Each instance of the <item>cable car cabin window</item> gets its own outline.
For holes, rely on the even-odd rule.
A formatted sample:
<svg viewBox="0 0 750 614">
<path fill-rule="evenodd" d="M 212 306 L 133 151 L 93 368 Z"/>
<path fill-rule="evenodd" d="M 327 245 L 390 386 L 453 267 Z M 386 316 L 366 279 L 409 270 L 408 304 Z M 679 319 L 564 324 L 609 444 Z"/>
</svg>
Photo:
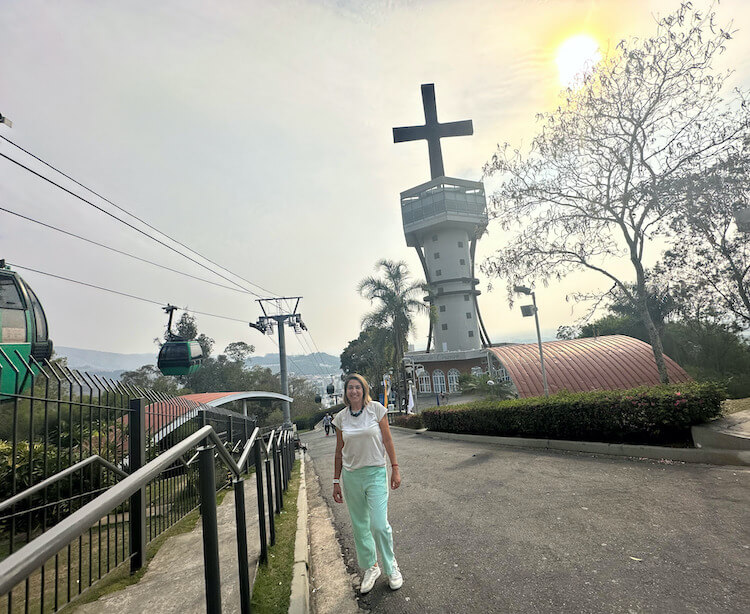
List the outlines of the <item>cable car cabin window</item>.
<svg viewBox="0 0 750 614">
<path fill-rule="evenodd" d="M 172 363 L 175 362 L 182 362 L 189 361 L 190 358 L 188 350 L 187 343 L 166 343 L 162 348 L 160 352 L 160 361 Z"/>
<path fill-rule="evenodd" d="M 0 276 L 0 309 L 6 309 L 23 310 L 25 306 L 16 283 L 12 277 Z"/>
<path fill-rule="evenodd" d="M 36 327 L 36 342 L 44 342 L 48 340 L 48 330 L 46 318 L 42 307 L 31 287 L 26 284 L 26 288 L 28 292 L 31 302 L 32 310 Z"/>
<path fill-rule="evenodd" d="M 27 343 L 26 315 L 24 310 L 12 309 L 4 309 L 0 311 L 0 343 Z"/>
<path fill-rule="evenodd" d="M 202 358 L 202 349 L 199 343 L 195 342 L 190 342 L 190 355 L 191 359 L 198 359 Z"/>
</svg>

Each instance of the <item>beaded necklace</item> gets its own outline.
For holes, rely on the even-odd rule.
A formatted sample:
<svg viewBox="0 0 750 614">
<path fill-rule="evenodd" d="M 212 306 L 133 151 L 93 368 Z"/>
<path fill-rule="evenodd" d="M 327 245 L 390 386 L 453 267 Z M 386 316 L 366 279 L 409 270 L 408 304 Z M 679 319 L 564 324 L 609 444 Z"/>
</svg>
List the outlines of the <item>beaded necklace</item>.
<svg viewBox="0 0 750 614">
<path fill-rule="evenodd" d="M 364 406 L 356 413 L 352 411 L 351 407 L 349 407 L 349 411 L 351 416 L 356 418 L 362 414 L 364 410 Z"/>
</svg>

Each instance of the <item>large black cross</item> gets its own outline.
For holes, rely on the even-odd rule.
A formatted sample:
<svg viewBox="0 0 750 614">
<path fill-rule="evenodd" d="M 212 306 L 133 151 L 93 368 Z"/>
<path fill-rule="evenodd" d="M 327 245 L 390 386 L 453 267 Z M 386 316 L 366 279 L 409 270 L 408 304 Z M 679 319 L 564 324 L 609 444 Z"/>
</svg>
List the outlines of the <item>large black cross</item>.
<svg viewBox="0 0 750 614">
<path fill-rule="evenodd" d="M 393 128 L 394 143 L 426 139 L 428 143 L 430 164 L 432 179 L 445 175 L 443 163 L 440 139 L 444 137 L 464 136 L 473 134 L 473 125 L 471 120 L 466 120 L 440 124 L 437 118 L 434 84 L 422 84 L 421 88 L 426 124 L 421 126 L 417 126 Z"/>
</svg>

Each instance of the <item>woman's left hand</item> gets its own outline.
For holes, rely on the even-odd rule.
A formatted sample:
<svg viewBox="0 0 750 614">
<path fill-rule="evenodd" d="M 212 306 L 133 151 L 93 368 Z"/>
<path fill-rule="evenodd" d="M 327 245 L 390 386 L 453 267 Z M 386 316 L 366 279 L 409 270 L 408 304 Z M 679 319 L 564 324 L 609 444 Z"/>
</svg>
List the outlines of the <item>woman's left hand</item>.
<svg viewBox="0 0 750 614">
<path fill-rule="evenodd" d="M 401 484 L 401 479 L 399 467 L 395 466 L 396 467 L 392 467 L 391 482 L 391 489 L 398 489 Z"/>
</svg>

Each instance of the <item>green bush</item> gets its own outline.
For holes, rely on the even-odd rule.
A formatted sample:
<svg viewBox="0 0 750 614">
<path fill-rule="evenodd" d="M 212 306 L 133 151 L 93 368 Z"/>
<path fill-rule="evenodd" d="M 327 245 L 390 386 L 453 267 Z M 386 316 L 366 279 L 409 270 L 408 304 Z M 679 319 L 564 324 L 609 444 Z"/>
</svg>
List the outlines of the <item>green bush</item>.
<svg viewBox="0 0 750 614">
<path fill-rule="evenodd" d="M 313 429 L 316 424 L 322 420 L 326 413 L 330 413 L 332 417 L 345 406 L 343 404 L 339 404 L 326 409 L 296 417 L 292 420 L 300 431 Z"/>
<path fill-rule="evenodd" d="M 400 414 L 393 417 L 393 426 L 395 426 L 413 429 L 420 429 L 425 427 L 422 419 L 421 414 Z"/>
<path fill-rule="evenodd" d="M 425 426 L 430 430 L 450 432 L 516 437 L 650 444 L 685 443 L 690 441 L 690 427 L 721 415 L 721 403 L 727 397 L 724 388 L 715 382 L 690 382 L 692 383 L 621 390 L 578 393 L 563 392 L 548 397 L 539 397 L 502 401 L 484 400 L 468 404 L 427 410 L 421 414 Z"/>
</svg>

